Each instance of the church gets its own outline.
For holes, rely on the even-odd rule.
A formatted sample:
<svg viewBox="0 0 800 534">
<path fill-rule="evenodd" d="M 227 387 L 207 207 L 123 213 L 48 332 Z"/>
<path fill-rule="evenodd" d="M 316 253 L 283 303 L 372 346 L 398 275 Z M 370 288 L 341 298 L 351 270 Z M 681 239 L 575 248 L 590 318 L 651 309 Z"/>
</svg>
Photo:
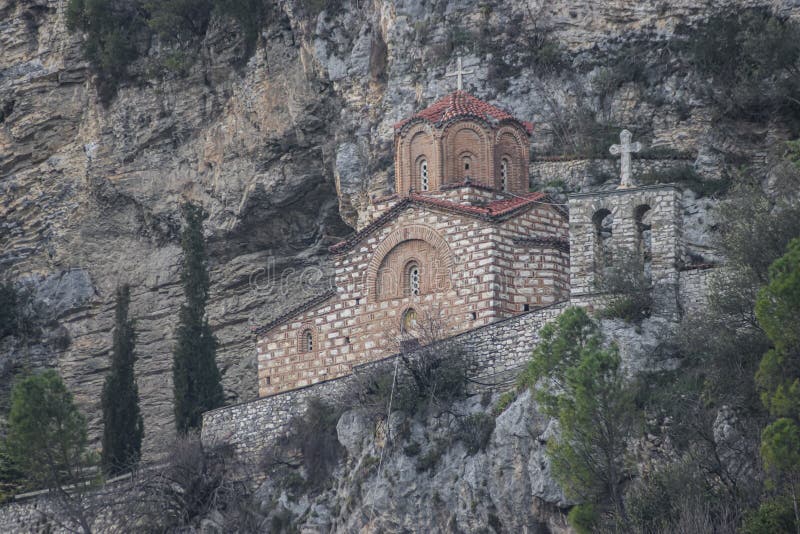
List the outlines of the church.
<svg viewBox="0 0 800 534">
<path fill-rule="evenodd" d="M 415 322 L 427 314 L 435 314 L 450 336 L 568 299 L 570 292 L 569 220 L 566 210 L 543 193 L 529 191 L 529 161 L 533 124 L 515 118 L 512 114 L 458 89 L 394 126 L 395 194 L 373 199 L 364 225 L 351 237 L 331 247 L 335 269 L 335 288 L 256 329 L 259 396 L 264 397 L 350 374 L 354 366 L 384 358 L 398 351 L 391 341 L 398 332 L 413 343 Z"/>
</svg>

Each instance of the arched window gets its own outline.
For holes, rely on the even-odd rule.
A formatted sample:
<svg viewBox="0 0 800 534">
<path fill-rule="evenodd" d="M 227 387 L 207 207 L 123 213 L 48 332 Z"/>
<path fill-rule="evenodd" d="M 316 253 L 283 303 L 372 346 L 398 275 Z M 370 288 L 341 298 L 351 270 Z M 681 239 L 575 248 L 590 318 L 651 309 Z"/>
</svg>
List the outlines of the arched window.
<svg viewBox="0 0 800 534">
<path fill-rule="evenodd" d="M 509 162 L 507 158 L 502 158 L 500 165 L 500 186 L 503 191 L 508 191 Z"/>
<path fill-rule="evenodd" d="M 634 211 L 634 215 L 636 230 L 636 245 L 638 253 L 642 263 L 642 267 L 645 277 L 649 280 L 651 276 L 652 248 L 652 226 L 651 217 L 653 213 L 649 205 L 638 205 Z"/>
<path fill-rule="evenodd" d="M 401 316 L 400 332 L 401 334 L 399 339 L 400 343 L 400 351 L 404 353 L 412 352 L 420 347 L 419 341 L 417 338 L 417 312 L 412 308 L 407 308 Z"/>
<path fill-rule="evenodd" d="M 422 159 L 420 163 L 420 182 L 422 191 L 429 191 L 429 180 L 428 163 L 426 159 Z"/>
<path fill-rule="evenodd" d="M 416 327 L 417 323 L 417 313 L 414 308 L 409 308 L 404 311 L 401 317 L 401 333 L 408 333 Z"/>
<path fill-rule="evenodd" d="M 420 270 L 418 264 L 412 262 L 407 269 L 407 277 L 408 281 L 407 284 L 409 295 L 416 296 L 420 294 L 421 283 Z"/>
<path fill-rule="evenodd" d="M 315 342 L 312 328 L 305 328 L 301 333 L 299 340 L 299 352 L 305 352 L 303 353 L 313 352 L 315 349 Z"/>
<path fill-rule="evenodd" d="M 611 267 L 613 259 L 613 230 L 614 218 L 612 213 L 607 209 L 600 209 L 593 215 L 592 219 L 595 229 L 595 273 L 601 274 Z"/>
<path fill-rule="evenodd" d="M 463 167 L 463 171 L 465 176 L 469 176 L 472 162 L 472 158 L 469 156 L 463 156 L 462 161 Z"/>
</svg>

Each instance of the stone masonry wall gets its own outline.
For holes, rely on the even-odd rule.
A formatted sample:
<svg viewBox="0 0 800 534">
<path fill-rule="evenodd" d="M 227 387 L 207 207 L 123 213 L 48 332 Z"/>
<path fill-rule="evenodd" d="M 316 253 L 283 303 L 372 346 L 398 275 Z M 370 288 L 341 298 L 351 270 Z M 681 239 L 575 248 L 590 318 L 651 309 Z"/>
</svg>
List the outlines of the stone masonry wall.
<svg viewBox="0 0 800 534">
<path fill-rule="evenodd" d="M 699 313 L 708 306 L 708 285 L 710 276 L 715 270 L 706 266 L 698 268 L 683 270 L 680 272 L 679 283 L 679 300 L 681 307 L 682 315 L 687 316 Z"/>
<path fill-rule="evenodd" d="M 204 445 L 231 444 L 241 459 L 258 461 L 264 451 L 284 430 L 293 416 L 302 413 L 309 398 L 316 397 L 333 401 L 347 392 L 354 378 L 349 375 L 307 387 L 207 412 L 203 415 L 202 438 Z M 462 334 L 454 338 L 466 352 L 465 357 L 472 361 L 470 376 L 489 387 L 501 387 L 513 377 L 529 358 L 539 338 L 537 333 L 545 323 L 559 315 L 565 308 L 565 304 L 561 303 L 549 307 L 497 322 Z M 0 533 L 15 533 L 58 534 L 71 532 L 55 520 L 62 517 L 47 496 L 43 495 L 0 506 Z M 120 531 L 114 506 L 104 506 L 92 525 L 94 532 Z M 393 357 L 361 366 L 355 370 L 362 373 L 378 366 L 393 365 Z M 118 492 L 134 491 L 121 482 Z M 107 496 L 102 492 L 89 498 L 102 499 Z M 122 526 L 123 531 L 130 527 Z"/>
<path fill-rule="evenodd" d="M 620 164 L 619 159 L 561 159 L 554 158 L 534 160 L 530 166 L 530 183 L 535 190 L 545 185 L 560 181 L 570 189 L 579 191 L 593 185 L 605 182 L 609 179 L 618 180 Z M 632 161 L 632 174 L 634 178 L 653 173 L 659 173 L 669 170 L 694 164 L 692 159 L 638 159 L 635 155 Z"/>
<path fill-rule="evenodd" d="M 683 261 L 681 191 L 673 185 L 647 186 L 594 193 L 574 194 L 569 197 L 570 211 L 570 282 L 572 303 L 578 305 L 589 305 L 595 300 L 597 274 L 610 265 L 615 265 L 627 254 L 637 254 L 650 264 L 649 275 L 652 281 L 655 307 L 665 315 L 676 316 L 678 293 L 678 266 Z M 614 221 L 610 226 L 601 228 L 601 220 L 605 220 L 604 214 L 610 214 Z"/>
<path fill-rule="evenodd" d="M 353 378 L 353 374 L 303 388 L 262 398 L 254 401 L 225 407 L 204 413 L 201 436 L 204 444 L 226 443 L 233 446 L 242 457 L 257 458 L 284 429 L 292 417 L 303 412 L 307 398 L 316 397 L 333 400 L 346 392 Z M 559 315 L 565 308 L 564 302 L 474 329 L 452 338 L 465 350 L 465 356 L 471 363 L 470 376 L 487 384 L 501 384 L 516 372 L 529 358 L 539 338 L 539 331 L 544 324 Z M 388 359 L 354 368 L 354 373 L 363 372 L 372 366 L 385 364 Z"/>
</svg>

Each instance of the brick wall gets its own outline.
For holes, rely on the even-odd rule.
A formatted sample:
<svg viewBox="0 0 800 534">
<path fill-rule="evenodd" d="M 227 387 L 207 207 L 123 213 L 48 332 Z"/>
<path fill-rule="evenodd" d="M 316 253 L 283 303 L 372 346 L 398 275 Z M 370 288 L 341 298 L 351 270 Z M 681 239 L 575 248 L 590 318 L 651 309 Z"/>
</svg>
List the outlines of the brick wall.
<svg viewBox="0 0 800 534">
<path fill-rule="evenodd" d="M 262 333 L 257 340 L 260 397 L 348 374 L 353 366 L 382 358 L 392 353 L 391 340 L 399 335 L 403 314 L 412 309 L 421 315 L 427 312 L 439 316 L 452 334 L 462 332 L 523 311 L 550 304 L 565 296 L 568 258 L 563 252 L 544 246 L 520 245 L 513 238 L 524 236 L 544 236 L 566 241 L 569 224 L 551 206 L 539 206 L 501 222 L 411 205 L 383 227 L 363 237 L 361 242 L 335 260 L 335 282 L 337 293 L 324 302 L 294 316 Z M 413 260 L 419 265 L 422 281 L 419 295 L 410 294 L 406 288 L 407 266 Z M 300 337 L 309 330 L 314 337 L 313 350 L 303 352 Z"/>
<path fill-rule="evenodd" d="M 435 191 L 444 185 L 463 181 L 467 176 L 475 183 L 500 188 L 500 163 L 505 158 L 508 162 L 507 190 L 519 194 L 528 193 L 529 157 L 529 136 L 522 126 L 507 124 L 494 128 L 485 123 L 465 118 L 447 124 L 442 128 L 426 123 L 413 124 L 395 138 L 395 192 L 400 195 L 407 194 L 409 188 L 421 191 L 420 162 L 425 159 L 428 170 L 428 191 Z M 465 162 L 469 162 L 469 168 L 465 168 Z"/>
</svg>

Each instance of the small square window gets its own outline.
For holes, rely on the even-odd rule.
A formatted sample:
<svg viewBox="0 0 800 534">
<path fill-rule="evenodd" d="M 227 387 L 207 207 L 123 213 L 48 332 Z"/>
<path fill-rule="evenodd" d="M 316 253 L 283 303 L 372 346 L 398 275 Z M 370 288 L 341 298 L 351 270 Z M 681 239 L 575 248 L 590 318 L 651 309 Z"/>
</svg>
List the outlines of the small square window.
<svg viewBox="0 0 800 534">
<path fill-rule="evenodd" d="M 528 304 L 524 304 L 523 309 L 523 311 L 530 311 L 530 305 Z"/>
<path fill-rule="evenodd" d="M 471 312 L 471 314 L 470 315 L 472 320 L 476 320 L 477 316 L 476 312 Z"/>
</svg>

